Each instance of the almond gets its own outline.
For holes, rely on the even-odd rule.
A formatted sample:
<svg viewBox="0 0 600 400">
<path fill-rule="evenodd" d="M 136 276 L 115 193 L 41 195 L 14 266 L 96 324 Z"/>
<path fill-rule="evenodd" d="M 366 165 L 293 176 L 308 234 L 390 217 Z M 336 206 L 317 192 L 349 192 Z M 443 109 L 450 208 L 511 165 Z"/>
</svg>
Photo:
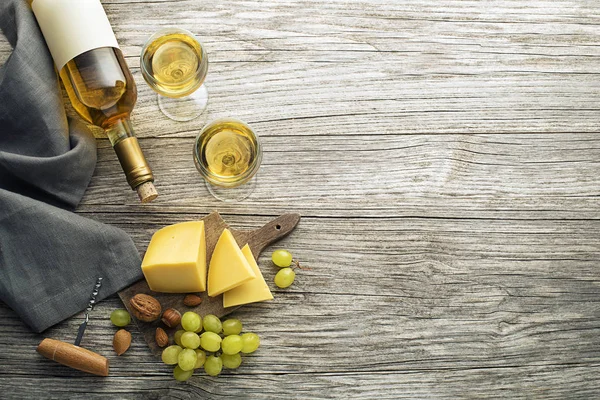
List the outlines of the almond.
<svg viewBox="0 0 600 400">
<path fill-rule="evenodd" d="M 155 339 L 158 346 L 162 348 L 168 345 L 168 336 L 166 332 L 162 328 L 158 327 L 156 330 Z"/>
<path fill-rule="evenodd" d="M 133 315 L 138 319 L 145 322 L 151 322 L 157 320 L 161 316 L 162 310 L 161 306 L 157 299 L 149 295 L 143 294 L 136 294 L 130 301 L 131 310 Z"/>
<path fill-rule="evenodd" d="M 124 329 L 119 329 L 115 334 L 113 340 L 113 347 L 117 355 L 119 356 L 126 352 L 130 346 L 131 342 L 131 333 Z"/>
<path fill-rule="evenodd" d="M 183 301 L 184 305 L 185 305 L 189 307 L 194 307 L 198 305 L 202 302 L 202 298 L 200 296 L 193 294 L 190 294 L 186 295 Z"/>
</svg>

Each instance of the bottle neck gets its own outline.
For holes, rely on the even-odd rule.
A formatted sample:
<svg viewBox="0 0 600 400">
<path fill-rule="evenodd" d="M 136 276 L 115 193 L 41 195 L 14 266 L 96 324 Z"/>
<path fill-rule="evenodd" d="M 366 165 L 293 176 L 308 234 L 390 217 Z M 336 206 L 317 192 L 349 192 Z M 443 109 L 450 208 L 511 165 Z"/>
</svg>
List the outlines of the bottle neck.
<svg viewBox="0 0 600 400">
<path fill-rule="evenodd" d="M 125 118 L 117 121 L 105 131 L 116 153 L 125 174 L 128 182 L 132 189 L 136 189 L 139 186 L 147 182 L 153 182 L 154 178 L 152 172 L 135 136 L 129 118 Z"/>
<path fill-rule="evenodd" d="M 118 120 L 108 127 L 105 131 L 113 147 L 117 145 L 121 141 L 129 137 L 135 137 L 134 131 L 129 118 L 124 118 Z"/>
</svg>

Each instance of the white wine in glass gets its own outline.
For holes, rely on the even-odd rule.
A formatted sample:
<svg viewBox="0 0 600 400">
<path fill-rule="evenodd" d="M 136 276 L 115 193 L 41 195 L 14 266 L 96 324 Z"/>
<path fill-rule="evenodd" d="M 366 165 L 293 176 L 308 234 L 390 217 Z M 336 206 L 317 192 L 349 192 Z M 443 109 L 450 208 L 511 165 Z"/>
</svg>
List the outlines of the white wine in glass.
<svg viewBox="0 0 600 400">
<path fill-rule="evenodd" d="M 213 196 L 222 201 L 240 201 L 248 197 L 252 192 L 256 184 L 255 176 L 260 166 L 262 158 L 262 148 L 258 137 L 250 127 L 241 121 L 233 119 L 218 119 L 206 125 L 196 139 L 194 150 L 194 160 L 197 168 L 206 181 L 207 187 Z"/>
<path fill-rule="evenodd" d="M 208 101 L 208 92 L 203 84 L 208 70 L 208 58 L 202 45 L 191 32 L 180 28 L 166 28 L 157 32 L 149 38 L 142 51 L 140 61 L 142 74 L 145 80 L 154 91 L 158 93 L 158 101 L 161 111 L 168 117 L 177 121 L 189 121 L 199 116 L 206 109 Z"/>
</svg>

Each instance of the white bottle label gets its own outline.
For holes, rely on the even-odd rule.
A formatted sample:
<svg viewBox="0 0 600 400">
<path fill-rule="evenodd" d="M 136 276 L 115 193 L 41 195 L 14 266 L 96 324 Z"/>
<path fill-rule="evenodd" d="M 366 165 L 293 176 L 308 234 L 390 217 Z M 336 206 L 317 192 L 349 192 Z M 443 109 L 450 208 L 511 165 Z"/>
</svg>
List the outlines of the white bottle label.
<svg viewBox="0 0 600 400">
<path fill-rule="evenodd" d="M 119 48 L 113 31 L 100 0 L 33 0 L 32 8 L 58 70 L 59 72 L 70 60 L 83 53 L 101 47 L 112 47 Z"/>
</svg>

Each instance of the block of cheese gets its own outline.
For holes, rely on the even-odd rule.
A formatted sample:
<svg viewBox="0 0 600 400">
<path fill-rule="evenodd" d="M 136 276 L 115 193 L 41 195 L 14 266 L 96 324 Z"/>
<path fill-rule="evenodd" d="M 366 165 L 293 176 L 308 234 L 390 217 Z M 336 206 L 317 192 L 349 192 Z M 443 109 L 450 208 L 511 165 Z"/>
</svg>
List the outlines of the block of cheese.
<svg viewBox="0 0 600 400">
<path fill-rule="evenodd" d="M 239 247 L 235 239 L 229 230 L 225 229 L 219 238 L 210 261 L 208 275 L 208 296 L 216 296 L 248 281 L 256 276 L 254 272 Z"/>
<path fill-rule="evenodd" d="M 161 229 L 154 234 L 150 242 L 142 263 L 142 270 L 150 289 L 157 292 L 172 293 L 179 293 L 200 292 L 206 290 L 206 249 L 204 221 L 191 221 L 168 226 Z"/>
<path fill-rule="evenodd" d="M 242 252 L 255 273 L 256 277 L 239 286 L 236 287 L 223 293 L 223 306 L 228 307 L 273 299 L 273 296 L 260 270 L 248 245 L 247 244 L 242 248 Z"/>
</svg>

